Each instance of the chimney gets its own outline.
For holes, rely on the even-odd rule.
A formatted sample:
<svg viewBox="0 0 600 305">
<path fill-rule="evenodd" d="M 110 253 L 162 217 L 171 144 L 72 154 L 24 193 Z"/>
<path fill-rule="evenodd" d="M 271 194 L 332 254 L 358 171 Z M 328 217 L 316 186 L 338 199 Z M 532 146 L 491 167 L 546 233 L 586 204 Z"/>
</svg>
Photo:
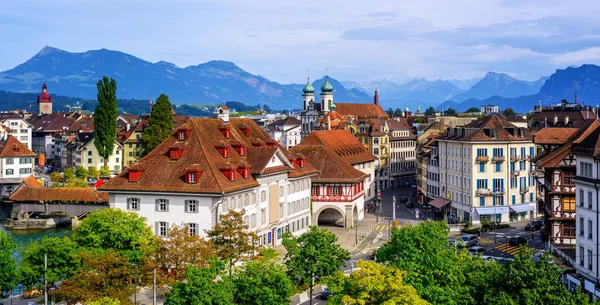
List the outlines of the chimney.
<svg viewBox="0 0 600 305">
<path fill-rule="evenodd" d="M 378 92 L 379 91 L 375 90 L 374 99 L 374 103 L 375 105 L 379 105 L 379 101 L 378 101 L 379 99 Z"/>
<path fill-rule="evenodd" d="M 229 109 L 227 106 L 223 105 L 220 106 L 215 109 L 214 115 L 215 113 L 217 117 L 217 118 L 221 119 L 224 123 L 228 123 L 229 119 Z"/>
</svg>

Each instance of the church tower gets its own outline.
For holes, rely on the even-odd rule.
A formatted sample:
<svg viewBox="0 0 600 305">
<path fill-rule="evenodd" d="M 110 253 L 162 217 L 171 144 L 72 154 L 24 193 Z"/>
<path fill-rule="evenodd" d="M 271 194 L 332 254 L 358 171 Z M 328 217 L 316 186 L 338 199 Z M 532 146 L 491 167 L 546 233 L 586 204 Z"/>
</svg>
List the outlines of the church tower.
<svg viewBox="0 0 600 305">
<path fill-rule="evenodd" d="M 328 75 L 326 75 L 326 80 L 324 84 L 322 85 L 321 90 L 321 110 L 325 112 L 329 112 L 332 104 L 333 104 L 333 88 L 331 84 L 329 83 L 328 79 Z"/>
<path fill-rule="evenodd" d="M 47 86 L 45 82 L 42 87 L 42 92 L 38 97 L 37 101 L 38 107 L 38 114 L 42 115 L 51 114 L 52 112 L 52 99 L 51 95 L 47 93 Z"/>
<path fill-rule="evenodd" d="M 303 89 L 303 92 L 302 97 L 303 95 L 304 110 L 307 110 L 309 106 L 309 103 L 312 99 L 314 102 L 314 92 L 315 90 L 312 85 L 310 81 L 310 77 L 308 77 L 308 79 L 307 83 Z"/>
</svg>

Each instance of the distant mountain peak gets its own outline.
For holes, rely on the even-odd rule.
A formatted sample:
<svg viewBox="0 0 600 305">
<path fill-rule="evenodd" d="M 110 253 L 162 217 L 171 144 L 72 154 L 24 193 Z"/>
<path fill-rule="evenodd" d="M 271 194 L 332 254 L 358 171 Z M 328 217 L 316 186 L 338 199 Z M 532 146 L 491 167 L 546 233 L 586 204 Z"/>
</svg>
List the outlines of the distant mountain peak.
<svg viewBox="0 0 600 305">
<path fill-rule="evenodd" d="M 225 70 L 242 69 L 234 63 L 229 61 L 219 60 L 212 60 L 205 63 L 198 65 L 199 66 L 203 66 L 201 67 L 220 69 Z"/>
<path fill-rule="evenodd" d="M 65 51 L 54 47 L 48 46 L 46 46 L 40 50 L 35 56 L 44 56 L 49 55 L 54 53 L 58 53 L 65 52 Z"/>
</svg>

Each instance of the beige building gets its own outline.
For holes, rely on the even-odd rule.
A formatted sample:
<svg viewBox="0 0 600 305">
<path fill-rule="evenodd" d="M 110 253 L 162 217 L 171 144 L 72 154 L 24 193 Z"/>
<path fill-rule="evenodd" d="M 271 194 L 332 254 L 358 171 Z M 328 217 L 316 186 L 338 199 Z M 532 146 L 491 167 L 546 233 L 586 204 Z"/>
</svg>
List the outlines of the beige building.
<svg viewBox="0 0 600 305">
<path fill-rule="evenodd" d="M 504 116 L 497 114 L 491 114 L 482 119 L 460 128 L 450 128 L 446 136 L 438 139 L 439 151 L 440 194 L 449 200 L 451 214 L 456 216 L 458 220 L 471 221 L 477 226 L 483 221 L 496 221 L 504 223 L 534 218 L 537 197 L 535 186 L 534 166 L 531 159 L 534 155 L 533 137 L 528 129 L 515 126 L 506 120 Z"/>
<path fill-rule="evenodd" d="M 81 166 L 87 169 L 93 167 L 100 170 L 104 165 L 104 159 L 99 155 L 94 143 L 93 135 L 90 135 L 87 139 L 83 139 L 80 145 L 76 151 L 76 167 Z M 117 141 L 115 141 L 114 149 L 112 155 L 110 156 L 107 164 L 110 171 L 117 174 L 123 169 L 122 165 L 123 159 L 123 146 Z"/>
</svg>

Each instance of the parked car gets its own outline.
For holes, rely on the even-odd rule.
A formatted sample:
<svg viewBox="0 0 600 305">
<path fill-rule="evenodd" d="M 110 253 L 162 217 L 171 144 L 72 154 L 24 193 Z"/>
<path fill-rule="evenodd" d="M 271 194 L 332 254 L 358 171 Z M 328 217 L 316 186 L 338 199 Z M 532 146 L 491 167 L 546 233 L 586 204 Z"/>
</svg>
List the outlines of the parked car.
<svg viewBox="0 0 600 305">
<path fill-rule="evenodd" d="M 405 203 L 408 202 L 408 197 L 404 196 L 402 197 L 401 198 L 401 203 Z"/>
<path fill-rule="evenodd" d="M 406 207 L 409 208 L 413 208 L 415 207 L 413 203 L 411 201 L 407 201 L 405 204 Z"/>
<path fill-rule="evenodd" d="M 326 286 L 325 286 L 323 291 L 319 294 L 319 299 L 323 300 L 327 300 L 328 298 L 331 294 L 329 291 L 328 287 Z"/>
<path fill-rule="evenodd" d="M 475 247 L 468 248 L 468 254 L 471 255 L 481 255 L 486 252 L 486 249 L 480 246 L 473 246 Z"/>
<path fill-rule="evenodd" d="M 525 230 L 530 231 L 534 231 L 539 230 L 543 228 L 544 224 L 543 222 L 539 220 L 529 222 L 525 227 Z"/>
<path fill-rule="evenodd" d="M 452 248 L 458 246 L 459 242 L 457 239 L 455 239 L 451 238 L 453 239 L 448 239 L 449 244 L 450 245 L 448 246 Z"/>
<path fill-rule="evenodd" d="M 512 236 L 514 237 L 510 237 L 508 242 L 510 246 L 518 246 L 523 244 L 527 245 L 528 243 L 527 239 L 521 236 Z"/>
<path fill-rule="evenodd" d="M 458 245 L 462 247 L 469 247 L 474 246 L 479 244 L 479 241 L 478 236 L 471 234 L 466 234 L 461 237 L 461 238 Z"/>
</svg>

